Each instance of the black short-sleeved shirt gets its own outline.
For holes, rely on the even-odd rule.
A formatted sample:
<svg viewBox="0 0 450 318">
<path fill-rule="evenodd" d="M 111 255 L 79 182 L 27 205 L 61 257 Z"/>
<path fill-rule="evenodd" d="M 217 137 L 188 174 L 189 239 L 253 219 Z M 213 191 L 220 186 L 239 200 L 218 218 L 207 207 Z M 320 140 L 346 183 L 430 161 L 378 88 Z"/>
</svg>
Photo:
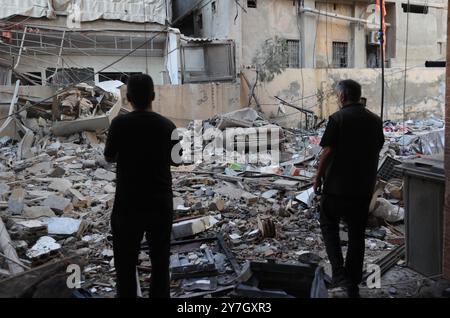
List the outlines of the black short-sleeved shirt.
<svg viewBox="0 0 450 318">
<path fill-rule="evenodd" d="M 125 115 L 116 117 L 111 123 L 104 152 L 105 157 L 117 158 L 117 182 L 114 208 L 136 208 L 151 207 L 152 197 L 165 196 L 172 196 L 172 180 L 170 168 L 172 163 L 171 154 L 173 148 L 179 140 L 172 140 L 172 135 L 177 127 L 168 119 L 154 112 L 140 111 L 134 111 Z"/>
<path fill-rule="evenodd" d="M 332 151 L 331 160 L 325 173 L 323 188 L 323 193 L 351 197 L 371 196 L 373 192 L 376 178 L 379 157 L 379 153 L 384 143 L 384 137 L 382 123 L 381 119 L 376 115 L 368 110 L 362 104 L 353 104 L 344 107 L 339 111 L 330 116 L 326 129 L 320 144 L 323 147 L 331 147 Z"/>
</svg>

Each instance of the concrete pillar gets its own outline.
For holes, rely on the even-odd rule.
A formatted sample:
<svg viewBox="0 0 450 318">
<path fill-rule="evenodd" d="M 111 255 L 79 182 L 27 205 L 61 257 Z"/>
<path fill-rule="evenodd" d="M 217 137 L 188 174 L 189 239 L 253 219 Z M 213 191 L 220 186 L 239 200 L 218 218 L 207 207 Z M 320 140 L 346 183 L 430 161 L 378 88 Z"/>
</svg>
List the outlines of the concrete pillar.
<svg viewBox="0 0 450 318">
<path fill-rule="evenodd" d="M 446 80 L 446 95 L 445 118 L 445 171 L 446 179 L 445 196 L 444 219 L 443 257 L 443 274 L 445 279 L 450 279 L 450 173 L 448 173 L 450 170 L 450 69 L 449 65 L 450 61 L 450 38 L 449 33 L 450 19 L 450 15 L 448 15 L 447 20 L 447 57 Z"/>
<path fill-rule="evenodd" d="M 310 13 L 301 13 L 302 39 L 302 67 L 307 68 L 315 68 L 315 65 L 313 65 L 314 59 L 314 45 L 316 34 L 317 18 L 316 14 Z M 315 0 L 305 0 L 304 5 L 305 7 L 315 9 Z"/>
<path fill-rule="evenodd" d="M 352 57 L 350 67 L 359 68 L 367 68 L 366 64 L 367 59 L 366 54 L 366 29 L 364 24 L 360 23 L 351 23 L 352 45 L 353 49 L 351 53 Z M 366 7 L 356 4 L 353 9 L 353 17 L 359 18 L 364 10 L 365 11 Z"/>
</svg>

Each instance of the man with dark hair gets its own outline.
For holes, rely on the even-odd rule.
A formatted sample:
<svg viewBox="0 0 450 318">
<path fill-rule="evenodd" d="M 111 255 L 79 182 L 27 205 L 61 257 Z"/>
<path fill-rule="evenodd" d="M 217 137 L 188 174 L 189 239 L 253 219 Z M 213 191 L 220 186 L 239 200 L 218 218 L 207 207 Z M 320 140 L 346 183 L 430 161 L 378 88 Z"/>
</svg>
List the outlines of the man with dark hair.
<svg viewBox="0 0 450 318">
<path fill-rule="evenodd" d="M 374 190 L 380 151 L 384 143 L 384 137 L 381 119 L 366 108 L 360 103 L 361 97 L 361 85 L 353 80 L 342 80 L 336 87 L 338 103 L 340 110 L 330 116 L 326 129 L 320 144 L 323 148 L 317 173 L 314 184 L 314 189 L 317 194 L 322 194 L 321 203 L 320 224 L 327 252 L 332 268 L 333 282 L 335 286 L 345 287 L 349 297 L 359 297 L 359 290 L 358 286 L 361 281 L 365 247 L 365 230 L 367 222 L 370 202 Z M 339 225 L 341 219 L 347 223 L 348 229 L 348 246 L 345 265 L 340 244 Z"/>
<path fill-rule="evenodd" d="M 127 98 L 134 110 L 128 114 L 116 117 L 112 122 L 109 131 L 104 152 L 105 157 L 108 162 L 117 162 L 117 182 L 115 198 L 111 221 L 113 240 L 114 259 L 117 277 L 117 293 L 119 297 L 137 297 L 136 267 L 143 237 L 145 232 L 149 247 L 152 267 L 150 297 L 166 298 L 170 296 L 169 262 L 170 250 L 170 241 L 173 213 L 172 180 L 170 166 L 181 158 L 172 158 L 171 153 L 175 146 L 180 149 L 176 135 L 175 125 L 168 119 L 152 111 L 152 102 L 155 97 L 153 81 L 149 75 L 132 75 L 128 80 L 127 93 Z"/>
</svg>

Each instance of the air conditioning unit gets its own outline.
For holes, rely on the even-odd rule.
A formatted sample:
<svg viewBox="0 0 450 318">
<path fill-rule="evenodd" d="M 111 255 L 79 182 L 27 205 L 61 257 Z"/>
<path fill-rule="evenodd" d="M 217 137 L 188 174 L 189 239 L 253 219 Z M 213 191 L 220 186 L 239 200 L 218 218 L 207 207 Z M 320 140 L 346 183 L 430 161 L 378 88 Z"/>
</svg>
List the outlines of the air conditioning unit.
<svg viewBox="0 0 450 318">
<path fill-rule="evenodd" d="M 371 45 L 380 45 L 379 35 L 379 31 L 370 31 L 368 34 L 368 44 Z"/>
</svg>

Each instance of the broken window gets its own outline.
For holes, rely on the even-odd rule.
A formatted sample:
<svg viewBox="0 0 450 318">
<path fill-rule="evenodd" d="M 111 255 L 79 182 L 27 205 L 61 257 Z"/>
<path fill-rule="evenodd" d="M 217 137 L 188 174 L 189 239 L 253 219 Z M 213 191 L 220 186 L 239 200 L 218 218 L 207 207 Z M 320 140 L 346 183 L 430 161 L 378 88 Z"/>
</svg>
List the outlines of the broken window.
<svg viewBox="0 0 450 318">
<path fill-rule="evenodd" d="M 234 80 L 234 47 L 232 43 L 227 42 L 225 43 L 207 43 L 199 45 L 197 44 L 187 44 L 182 47 L 183 71 L 183 80 L 185 83 L 192 82 L 199 82 L 219 80 Z"/>
<path fill-rule="evenodd" d="M 289 68 L 299 68 L 300 66 L 300 41 L 298 40 L 287 40 L 286 42 L 287 46 L 286 67 Z"/>
<path fill-rule="evenodd" d="M 344 68 L 348 67 L 348 43 L 346 42 L 333 42 L 332 44 L 333 60 L 333 67 L 338 68 Z"/>
<path fill-rule="evenodd" d="M 13 73 L 12 76 L 12 83 L 15 83 L 17 79 L 21 79 L 21 85 L 30 86 L 36 86 L 34 85 L 41 86 L 42 84 L 42 76 L 41 72 L 26 72 L 24 73 Z"/>
<path fill-rule="evenodd" d="M 62 87 L 65 86 L 75 84 L 82 82 L 89 84 L 94 84 L 95 80 L 94 69 L 92 68 L 68 68 L 56 70 L 55 68 L 46 68 L 46 74 L 47 82 L 54 86 Z"/>
<path fill-rule="evenodd" d="M 424 14 L 428 14 L 428 6 L 418 5 L 414 5 L 410 4 L 402 3 L 403 12 L 405 13 L 410 12 L 408 13 Z"/>
<path fill-rule="evenodd" d="M 248 0 L 247 3 L 247 7 L 250 8 L 256 8 L 257 6 L 257 0 Z"/>
<path fill-rule="evenodd" d="M 124 82 L 122 83 L 126 83 L 129 77 L 136 74 L 143 74 L 140 72 L 103 72 L 99 73 L 99 82 L 114 80 L 118 80 Z"/>
</svg>

